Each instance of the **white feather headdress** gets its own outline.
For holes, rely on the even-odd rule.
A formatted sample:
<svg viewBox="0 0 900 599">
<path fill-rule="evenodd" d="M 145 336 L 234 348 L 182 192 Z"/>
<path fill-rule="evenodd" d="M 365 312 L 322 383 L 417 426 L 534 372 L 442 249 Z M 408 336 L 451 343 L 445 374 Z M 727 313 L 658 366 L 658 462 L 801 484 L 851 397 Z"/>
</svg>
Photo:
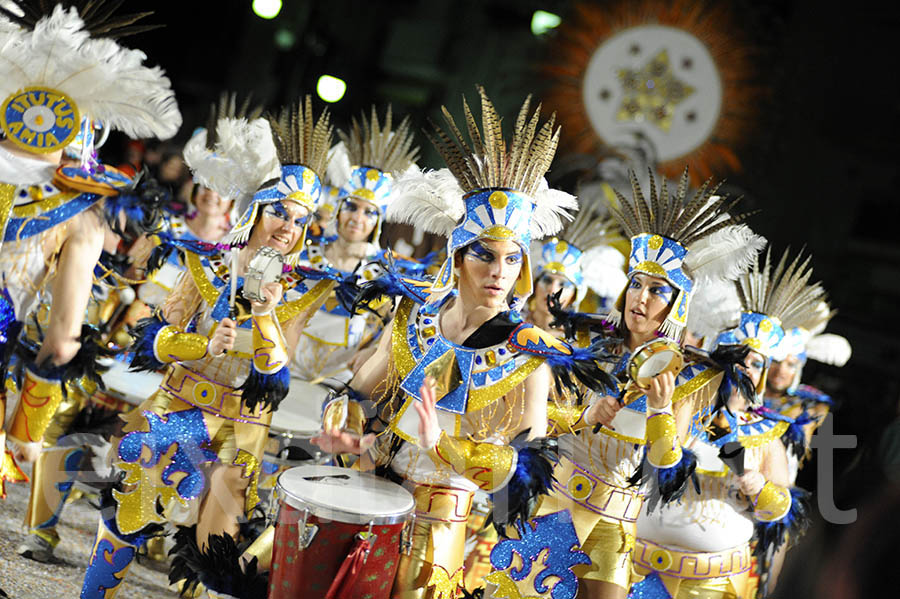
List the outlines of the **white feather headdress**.
<svg viewBox="0 0 900 599">
<path fill-rule="evenodd" d="M 97 3 L 90 3 L 83 10 L 88 14 L 90 23 L 86 24 L 76 7 L 65 8 L 57 3 L 50 15 L 40 15 L 23 1 L 16 5 L 24 9 L 24 18 L 7 9 L 2 13 L 20 28 L 10 34 L 0 53 L 0 98 L 6 98 L 27 87 L 37 86 L 57 90 L 71 97 L 81 114 L 132 137 L 154 137 L 165 139 L 174 136 L 181 124 L 181 117 L 169 82 L 161 69 L 142 66 L 146 56 L 142 51 L 125 48 L 106 36 L 119 36 L 148 28 L 129 25 L 143 15 L 130 15 L 122 21 L 108 15 L 98 19 Z"/>
</svg>

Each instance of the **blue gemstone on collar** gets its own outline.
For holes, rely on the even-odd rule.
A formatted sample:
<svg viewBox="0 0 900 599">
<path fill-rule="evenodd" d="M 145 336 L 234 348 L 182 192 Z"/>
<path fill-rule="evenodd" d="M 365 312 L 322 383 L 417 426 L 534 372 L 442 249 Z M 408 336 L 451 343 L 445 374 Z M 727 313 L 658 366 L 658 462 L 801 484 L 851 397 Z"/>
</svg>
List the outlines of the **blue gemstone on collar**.
<svg viewBox="0 0 900 599">
<path fill-rule="evenodd" d="M 475 360 L 476 364 L 480 364 L 482 363 L 482 359 L 481 356 L 476 356 Z"/>
<path fill-rule="evenodd" d="M 431 345 L 432 344 L 434 343 L 434 338 L 430 338 L 428 339 L 427 340 L 427 344 Z"/>
<path fill-rule="evenodd" d="M 499 355 L 504 355 L 506 354 L 506 350 L 503 348 L 499 348 L 498 351 Z"/>
<path fill-rule="evenodd" d="M 427 318 L 423 320 L 424 324 L 429 325 L 432 323 L 432 320 L 428 318 Z"/>
</svg>

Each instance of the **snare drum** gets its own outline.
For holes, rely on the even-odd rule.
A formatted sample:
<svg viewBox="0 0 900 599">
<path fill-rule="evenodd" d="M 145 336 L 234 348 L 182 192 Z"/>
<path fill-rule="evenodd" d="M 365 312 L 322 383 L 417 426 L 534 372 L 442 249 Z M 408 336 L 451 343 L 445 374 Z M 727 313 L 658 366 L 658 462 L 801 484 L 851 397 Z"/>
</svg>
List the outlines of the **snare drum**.
<svg viewBox="0 0 900 599">
<path fill-rule="evenodd" d="M 267 246 L 263 246 L 257 250 L 256 254 L 251 258 L 244 276 L 244 282 L 242 294 L 244 298 L 254 302 L 265 302 L 266 299 L 262 292 L 262 287 L 266 284 L 280 280 L 283 272 L 284 257 L 277 251 Z"/>
<path fill-rule="evenodd" d="M 401 552 L 409 547 L 413 522 L 414 500 L 411 494 L 400 486 L 372 475 L 349 469 L 326 466 L 302 466 L 285 471 L 278 479 L 279 510 L 276 523 L 268 599 L 322 599 L 331 591 L 333 597 L 387 599 L 390 595 Z"/>
<path fill-rule="evenodd" d="M 682 351 L 677 344 L 669 340 L 660 338 L 653 340 L 638 347 L 635 351 L 628 365 L 628 373 L 632 381 L 639 387 L 643 389 L 649 388 L 652 378 L 665 372 L 672 372 L 675 376 L 682 370 L 684 363 Z"/>
</svg>

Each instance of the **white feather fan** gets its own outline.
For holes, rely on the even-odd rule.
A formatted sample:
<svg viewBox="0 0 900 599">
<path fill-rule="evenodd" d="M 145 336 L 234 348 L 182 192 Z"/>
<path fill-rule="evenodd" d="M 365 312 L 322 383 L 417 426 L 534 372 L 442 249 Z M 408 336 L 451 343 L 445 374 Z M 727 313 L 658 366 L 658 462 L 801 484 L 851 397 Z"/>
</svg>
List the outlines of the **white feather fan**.
<svg viewBox="0 0 900 599">
<path fill-rule="evenodd" d="M 454 228 L 465 216 L 465 205 L 462 198 L 463 192 L 457 180 L 448 168 L 433 171 L 421 171 L 417 169 L 408 169 L 395 183 L 392 189 L 393 200 L 388 207 L 386 217 L 388 221 L 408 224 L 432 233 L 448 237 Z"/>
<path fill-rule="evenodd" d="M 194 174 L 198 182 L 227 198 L 235 199 L 253 195 L 263 182 L 279 176 L 280 169 L 268 121 L 261 118 L 251 121 L 241 118 L 219 118 L 216 126 L 218 139 L 214 153 L 206 147 L 207 131 L 202 130 L 189 140 L 184 149 L 185 161 Z"/>
<path fill-rule="evenodd" d="M 338 188 L 342 187 L 349 181 L 352 171 L 352 167 L 346 146 L 342 140 L 331 148 L 328 153 L 328 165 L 326 171 L 325 183 Z"/>
<path fill-rule="evenodd" d="M 155 137 L 167 139 L 176 133 L 182 121 L 169 81 L 160 69 L 142 66 L 146 56 L 143 52 L 126 48 L 109 39 L 91 39 L 75 8 L 65 9 L 58 4 L 49 16 L 39 20 L 32 31 L 21 29 L 10 36 L 0 57 L 0 97 L 6 97 L 25 87 L 42 86 L 58 90 L 70 96 L 83 114 L 131 137 Z"/>
<path fill-rule="evenodd" d="M 625 264 L 625 258 L 622 253 L 610 246 L 600 246 L 589 249 L 585 252 L 582 259 L 583 265 L 582 270 L 585 283 L 596 293 L 602 297 L 616 299 L 625 287 L 628 280 L 624 270 Z"/>
<path fill-rule="evenodd" d="M 698 283 L 707 280 L 735 280 L 755 262 L 758 254 L 766 245 L 765 238 L 756 234 L 746 225 L 741 224 L 726 227 L 694 243 L 683 263 Z"/>
<path fill-rule="evenodd" d="M 852 355 L 852 349 L 850 344 L 846 338 L 835 334 L 822 334 L 812 337 L 807 344 L 806 349 L 808 358 L 816 361 L 841 367 L 845 365 Z"/>
</svg>

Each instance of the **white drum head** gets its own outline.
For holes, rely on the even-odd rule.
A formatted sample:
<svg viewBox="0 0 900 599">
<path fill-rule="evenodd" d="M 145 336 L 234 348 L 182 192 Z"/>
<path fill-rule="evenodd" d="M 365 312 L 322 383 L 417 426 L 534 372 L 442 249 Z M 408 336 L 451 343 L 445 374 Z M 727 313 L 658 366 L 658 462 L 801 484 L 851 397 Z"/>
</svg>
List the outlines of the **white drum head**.
<svg viewBox="0 0 900 599">
<path fill-rule="evenodd" d="M 676 353 L 670 350 L 665 350 L 651 356 L 644 362 L 638 370 L 638 375 L 640 379 L 649 379 L 664 371 L 677 356 Z"/>
<path fill-rule="evenodd" d="M 133 372 L 128 370 L 128 365 L 118 361 L 112 361 L 110 369 L 101 376 L 109 394 L 120 397 L 132 405 L 138 405 L 151 396 L 159 387 L 163 380 L 163 375 L 155 372 Z"/>
<path fill-rule="evenodd" d="M 309 509 L 312 514 L 320 518 L 353 524 L 390 524 L 404 521 L 413 510 L 415 503 L 412 495 L 403 487 L 373 475 L 346 468 L 309 465 L 290 469 L 280 474 L 277 485 L 280 493 L 286 503 L 297 509 Z"/>
<path fill-rule="evenodd" d="M 270 429 L 277 432 L 288 433 L 297 437 L 313 437 L 321 430 L 321 420 L 322 404 L 330 390 L 320 385 L 314 385 L 304 381 L 292 379 L 290 385 L 288 394 L 274 413 L 270 425 Z"/>
</svg>

